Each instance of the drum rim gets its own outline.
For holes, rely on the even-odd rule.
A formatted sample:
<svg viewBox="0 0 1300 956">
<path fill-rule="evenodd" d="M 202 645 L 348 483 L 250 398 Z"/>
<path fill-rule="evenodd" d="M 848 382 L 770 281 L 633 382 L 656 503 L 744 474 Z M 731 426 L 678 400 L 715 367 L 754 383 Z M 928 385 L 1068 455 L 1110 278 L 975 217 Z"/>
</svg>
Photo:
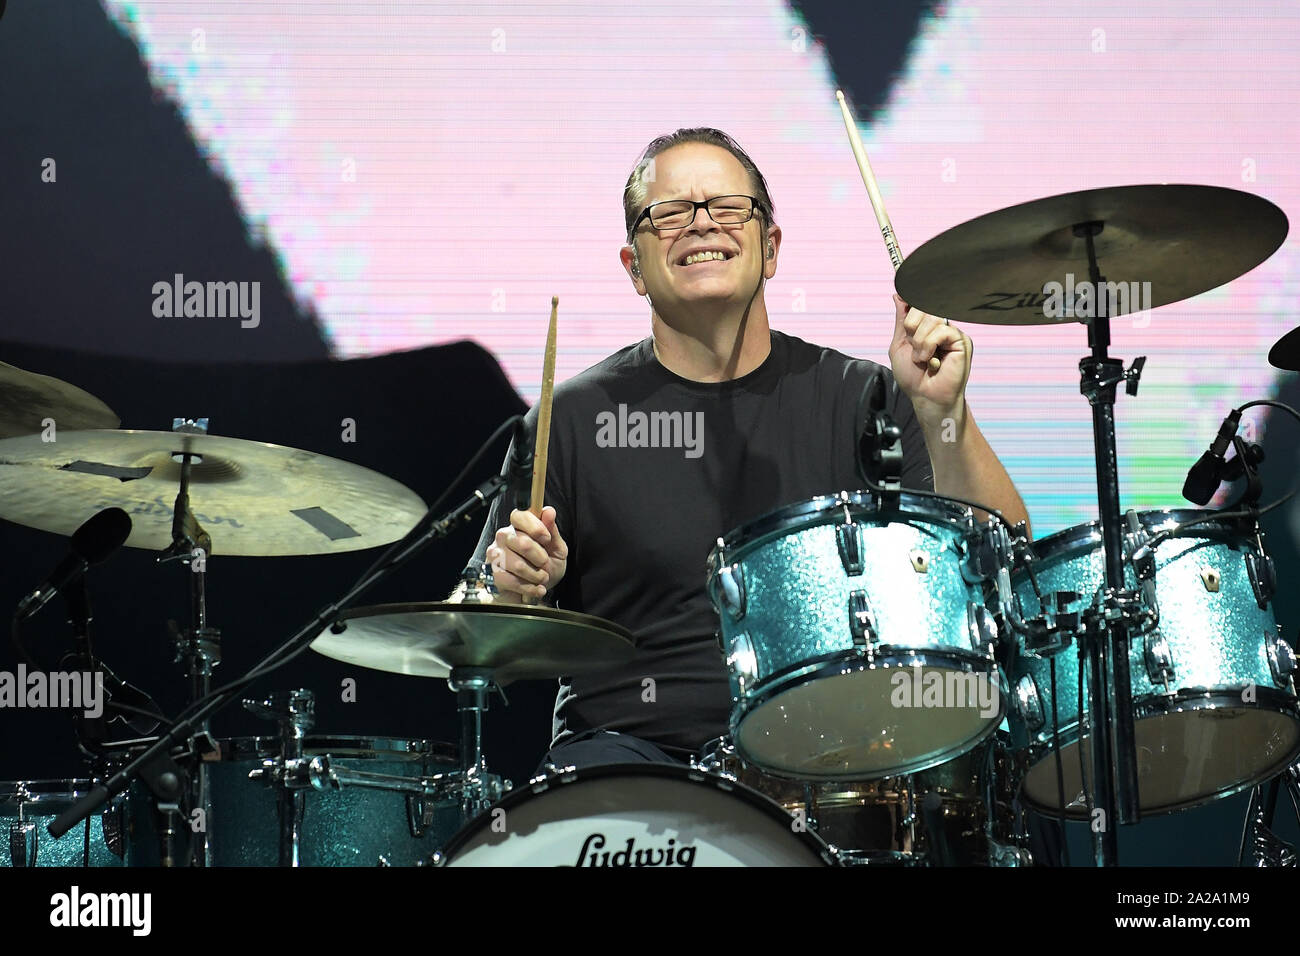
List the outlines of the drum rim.
<svg viewBox="0 0 1300 956">
<path fill-rule="evenodd" d="M 1034 554 L 1040 560 L 1048 560 L 1076 550 L 1081 545 L 1087 543 L 1089 552 L 1102 545 L 1102 529 L 1100 520 L 1094 519 L 1084 523 L 1068 527 L 1033 542 L 1031 546 Z M 1218 509 L 1176 508 L 1163 508 L 1136 512 L 1143 529 L 1148 532 L 1154 532 L 1156 526 L 1169 522 L 1174 525 L 1216 513 Z M 1212 537 L 1198 532 L 1213 529 L 1221 537 L 1230 530 L 1229 526 L 1236 524 L 1238 519 L 1215 521 L 1208 520 L 1173 537 L 1179 539 Z M 1016 572 L 1018 576 L 1023 576 L 1025 572 L 1022 568 Z"/>
<path fill-rule="evenodd" d="M 1161 815 L 1204 806 L 1219 799 L 1230 797 L 1273 777 L 1283 768 L 1300 759 L 1300 702 L 1283 691 L 1274 688 L 1257 687 L 1255 702 L 1243 702 L 1240 698 L 1240 689 L 1186 690 L 1173 695 L 1134 700 L 1134 724 L 1147 718 L 1180 713 L 1219 709 L 1223 706 L 1242 707 L 1292 717 L 1297 726 L 1296 742 L 1286 757 L 1273 763 L 1244 782 L 1232 784 L 1225 788 L 1180 802 L 1156 806 L 1139 806 L 1141 812 L 1148 815 Z M 1035 739 L 1041 731 L 1036 731 L 1031 737 L 1027 747 L 1015 749 L 1024 751 L 1032 762 L 1025 767 L 1021 777 L 1020 796 L 1034 810 L 1056 818 L 1061 818 L 1059 805 L 1044 806 L 1030 797 L 1024 785 L 1029 773 L 1045 761 L 1051 760 L 1051 743 Z M 1078 745 L 1081 723 L 1076 716 L 1070 729 L 1062 728 L 1059 734 L 1062 750 Z M 1076 812 L 1067 809 L 1065 819 L 1087 816 L 1085 807 Z M 1078 760 L 1077 755 L 1062 755 L 1062 761 Z"/>
<path fill-rule="evenodd" d="M 303 740 L 304 754 L 329 754 L 339 759 L 388 760 L 402 762 L 429 759 L 453 763 L 458 762 L 458 749 L 454 743 L 417 738 L 338 734 L 306 734 Z M 249 735 L 218 738 L 220 762 L 240 762 L 278 755 L 282 745 L 280 737 L 273 735 Z"/>
<path fill-rule="evenodd" d="M 94 778 L 61 778 L 0 780 L 0 808 L 13 804 L 21 803 L 25 806 L 53 802 L 57 799 L 78 800 L 86 795 L 101 782 Z M 38 787 L 38 790 L 25 789 L 26 799 L 19 799 L 19 787 L 26 788 Z M 117 794 L 111 800 L 117 801 L 122 799 L 122 794 Z M 58 785 L 63 789 L 50 789 L 48 785 Z"/>
<path fill-rule="evenodd" d="M 714 570 L 720 563 L 730 563 L 777 536 L 783 536 L 793 530 L 816 527 L 832 521 L 846 504 L 855 518 L 860 514 L 874 514 L 879 512 L 877 496 L 868 490 L 823 495 L 797 501 L 768 512 L 732 529 L 722 536 L 709 554 L 709 567 Z M 938 499 L 903 491 L 900 495 L 900 514 L 939 520 L 931 522 L 963 527 L 964 531 L 973 532 L 976 527 L 972 510 L 949 499 Z"/>
<path fill-rule="evenodd" d="M 508 814 L 511 808 L 561 788 L 611 777 L 636 776 L 669 778 L 697 785 L 705 786 L 742 799 L 761 810 L 774 820 L 793 819 L 792 815 L 783 807 L 763 794 L 726 775 L 687 765 L 656 762 L 632 762 L 594 765 L 580 769 L 567 767 L 557 772 L 532 778 L 527 785 L 513 789 L 477 816 L 464 824 L 431 858 L 435 866 L 450 865 L 469 841 L 492 823 L 492 812 L 499 808 Z M 828 866 L 840 866 L 835 850 L 808 828 L 801 830 L 788 829 L 791 835 L 799 838 L 812 855 Z"/>
<path fill-rule="evenodd" d="M 938 757 L 898 765 L 885 772 L 858 774 L 837 771 L 832 774 L 819 775 L 804 771 L 797 772 L 770 768 L 747 753 L 740 742 L 739 733 L 743 722 L 741 718 L 771 700 L 778 694 L 842 672 L 844 657 L 855 658 L 860 670 L 887 669 L 873 662 L 869 664 L 855 652 L 842 652 L 833 658 L 814 665 L 803 663 L 786 669 L 803 671 L 797 675 L 787 674 L 778 685 L 774 682 L 778 675 L 768 676 L 743 702 L 756 704 L 741 715 L 741 701 L 735 698 L 729 716 L 729 732 L 738 755 L 764 773 L 786 780 L 849 782 L 881 779 L 925 771 L 959 757 L 982 743 L 996 731 L 1008 712 L 1009 691 L 1003 670 L 994 663 L 993 671 L 998 677 L 998 712 L 976 736 L 953 748 L 942 751 Z M 944 649 L 936 651 L 922 651 L 911 656 L 923 666 L 947 663 L 955 659 L 953 655 L 973 653 Z M 962 658 L 956 658 L 957 663 L 970 663 Z M 988 661 L 988 657 L 980 657 L 979 661 Z M 834 674 L 822 673 L 833 669 Z"/>
</svg>

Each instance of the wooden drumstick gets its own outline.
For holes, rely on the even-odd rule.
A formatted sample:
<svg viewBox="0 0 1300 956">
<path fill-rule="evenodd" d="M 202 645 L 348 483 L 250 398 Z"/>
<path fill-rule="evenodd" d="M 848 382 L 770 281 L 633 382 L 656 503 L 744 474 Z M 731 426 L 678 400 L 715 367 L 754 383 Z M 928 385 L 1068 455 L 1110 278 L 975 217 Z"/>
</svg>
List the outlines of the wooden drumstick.
<svg viewBox="0 0 1300 956">
<path fill-rule="evenodd" d="M 837 90 L 836 95 L 859 170 L 865 185 L 889 256 L 896 272 L 901 266 L 904 258 L 895 235 L 866 152 L 842 91 Z M 934 355 L 929 362 L 929 369 L 932 373 L 941 367 L 940 359 Z M 909 307 L 908 318 L 919 311 Z"/>
<path fill-rule="evenodd" d="M 530 510 L 533 515 L 540 517 L 544 504 L 553 390 L 556 347 L 558 297 L 553 295 L 545 350 L 543 374 L 539 406 L 538 425 L 535 444 Z"/>
</svg>

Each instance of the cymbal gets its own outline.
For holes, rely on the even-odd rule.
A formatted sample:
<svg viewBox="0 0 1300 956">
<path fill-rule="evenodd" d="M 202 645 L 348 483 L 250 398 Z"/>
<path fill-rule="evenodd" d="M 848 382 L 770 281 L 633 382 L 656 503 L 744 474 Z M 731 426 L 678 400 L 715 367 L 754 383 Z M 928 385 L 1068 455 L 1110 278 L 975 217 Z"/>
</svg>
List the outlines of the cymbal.
<svg viewBox="0 0 1300 956">
<path fill-rule="evenodd" d="M 1293 371 L 1300 371 L 1300 328 L 1296 328 L 1287 333 L 1272 346 L 1268 355 L 1268 361 L 1276 368 Z"/>
<path fill-rule="evenodd" d="M 170 546 L 173 507 L 180 485 L 181 465 L 172 454 L 187 450 L 202 457 L 192 465 L 189 489 L 190 508 L 212 539 L 213 553 L 249 556 L 286 556 L 354 551 L 390 543 L 406 534 L 426 512 L 422 500 L 401 483 L 361 466 L 290 447 L 207 434 L 120 430 L 60 432 L 55 442 L 46 443 L 37 435 L 0 440 L 0 519 L 69 536 L 89 517 L 107 507 L 121 507 L 134 523 L 127 546 L 158 551 Z"/>
<path fill-rule="evenodd" d="M 315 639 L 310 646 L 325 656 L 377 670 L 415 676 L 448 678 L 453 667 L 469 666 L 491 668 L 499 685 L 520 679 L 550 679 L 598 670 L 630 660 L 635 649 L 631 632 L 601 618 L 546 606 L 441 602 L 382 605 L 352 609 L 341 616 L 346 628 L 340 635 L 328 631 Z"/>
<path fill-rule="evenodd" d="M 1255 195 L 1231 189 L 1198 185 L 1136 185 L 1080 191 L 1039 199 L 986 214 L 949 229 L 916 249 L 896 272 L 896 291 L 913 308 L 951 320 L 1003 325 L 1031 325 L 1086 321 L 1086 316 L 1049 317 L 1057 303 L 1048 303 L 1048 282 L 1075 289 L 1089 280 L 1086 240 L 1073 232 L 1075 223 L 1101 221 L 1104 229 L 1093 239 L 1102 279 L 1119 285 L 1107 299 L 1111 316 L 1139 312 L 1200 294 L 1239 277 L 1264 261 L 1280 246 L 1288 231 L 1287 217 L 1277 206 Z"/>
<path fill-rule="evenodd" d="M 60 379 L 27 371 L 0 361 L 0 439 L 43 432 L 45 419 L 53 419 L 57 432 L 116 428 L 120 423 L 118 416 L 103 402 L 89 393 Z"/>
</svg>

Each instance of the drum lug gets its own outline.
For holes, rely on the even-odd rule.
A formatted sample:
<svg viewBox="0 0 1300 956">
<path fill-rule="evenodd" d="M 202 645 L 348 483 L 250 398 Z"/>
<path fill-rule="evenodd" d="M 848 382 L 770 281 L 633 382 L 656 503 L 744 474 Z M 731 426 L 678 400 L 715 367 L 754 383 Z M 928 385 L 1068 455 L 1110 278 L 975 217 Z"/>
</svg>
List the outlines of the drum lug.
<svg viewBox="0 0 1300 956">
<path fill-rule="evenodd" d="M 421 794 L 407 793 L 405 797 L 408 827 L 411 836 L 415 838 L 423 838 L 426 832 L 426 828 L 433 823 L 434 806 Z"/>
<path fill-rule="evenodd" d="M 9 848 L 11 863 L 14 868 L 31 867 L 36 867 L 39 847 L 38 834 L 34 823 L 21 821 L 10 825 L 9 833 Z"/>
<path fill-rule="evenodd" d="M 930 564 L 930 557 L 928 553 L 921 549 L 914 549 L 909 552 L 909 558 L 914 571 L 918 573 L 928 573 Z"/>
<path fill-rule="evenodd" d="M 733 620 L 739 620 L 744 617 L 746 610 L 746 592 L 743 568 L 738 563 L 721 567 L 718 572 L 718 580 L 721 591 L 721 603 Z"/>
<path fill-rule="evenodd" d="M 850 521 L 835 526 L 838 552 L 845 571 L 849 576 L 862 575 L 864 567 L 861 531 L 860 526 Z"/>
<path fill-rule="evenodd" d="M 974 652 L 987 654 L 992 660 L 995 656 L 995 649 L 998 639 L 998 631 L 996 623 L 987 608 L 974 602 L 968 602 L 967 613 L 968 634 Z"/>
<path fill-rule="evenodd" d="M 1245 557 L 1248 574 L 1258 607 L 1262 610 L 1266 610 L 1271 599 L 1276 592 L 1276 574 L 1274 562 L 1271 556 L 1248 552 Z"/>
<path fill-rule="evenodd" d="M 1030 732 L 1035 733 L 1045 725 L 1045 716 L 1039 693 L 1034 678 L 1029 674 L 1024 674 L 1017 682 L 1015 690 L 1015 707 L 1020 716 L 1026 723 Z"/>
<path fill-rule="evenodd" d="M 112 854 L 120 859 L 125 857 L 126 848 L 125 841 L 126 837 L 124 816 L 126 811 L 125 802 L 105 809 L 101 816 L 103 841 L 106 847 Z"/>
<path fill-rule="evenodd" d="M 857 589 L 849 593 L 849 625 L 855 648 L 870 650 L 879 642 L 879 636 L 874 619 L 869 606 L 865 590 Z"/>
<path fill-rule="evenodd" d="M 747 683 L 757 675 L 757 663 L 752 644 L 746 632 L 741 631 L 732 636 L 730 643 L 731 647 L 726 659 L 726 663 L 729 670 L 735 678 L 743 694 L 747 689 Z"/>
<path fill-rule="evenodd" d="M 1144 636 L 1144 661 L 1148 676 L 1152 683 L 1163 684 L 1167 687 L 1174 680 L 1175 674 L 1169 644 L 1158 630 L 1153 630 Z"/>
<path fill-rule="evenodd" d="M 1206 590 L 1211 593 L 1219 593 L 1221 584 L 1221 576 L 1217 569 L 1209 566 L 1202 566 L 1199 570 L 1200 577 Z"/>
<path fill-rule="evenodd" d="M 1284 688 L 1289 687 L 1292 675 L 1297 667 L 1297 659 L 1295 653 L 1282 635 L 1280 624 L 1275 635 L 1270 635 L 1266 630 L 1265 635 L 1267 644 L 1270 669 L 1275 682 L 1279 686 Z"/>
</svg>

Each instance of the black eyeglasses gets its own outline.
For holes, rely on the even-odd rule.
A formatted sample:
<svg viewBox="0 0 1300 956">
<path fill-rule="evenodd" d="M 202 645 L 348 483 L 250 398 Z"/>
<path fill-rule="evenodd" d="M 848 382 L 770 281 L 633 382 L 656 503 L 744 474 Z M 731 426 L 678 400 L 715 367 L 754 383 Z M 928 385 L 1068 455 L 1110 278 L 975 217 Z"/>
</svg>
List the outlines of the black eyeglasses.
<svg viewBox="0 0 1300 956">
<path fill-rule="evenodd" d="M 641 222 L 648 218 L 653 228 L 660 230 L 680 229 L 692 225 L 701 207 L 705 208 L 714 222 L 723 225 L 733 225 L 748 222 L 760 207 L 756 197 L 744 195 L 724 195 L 697 202 L 690 200 L 671 200 L 654 203 L 648 206 L 631 226 L 630 234 L 635 233 Z"/>
</svg>

